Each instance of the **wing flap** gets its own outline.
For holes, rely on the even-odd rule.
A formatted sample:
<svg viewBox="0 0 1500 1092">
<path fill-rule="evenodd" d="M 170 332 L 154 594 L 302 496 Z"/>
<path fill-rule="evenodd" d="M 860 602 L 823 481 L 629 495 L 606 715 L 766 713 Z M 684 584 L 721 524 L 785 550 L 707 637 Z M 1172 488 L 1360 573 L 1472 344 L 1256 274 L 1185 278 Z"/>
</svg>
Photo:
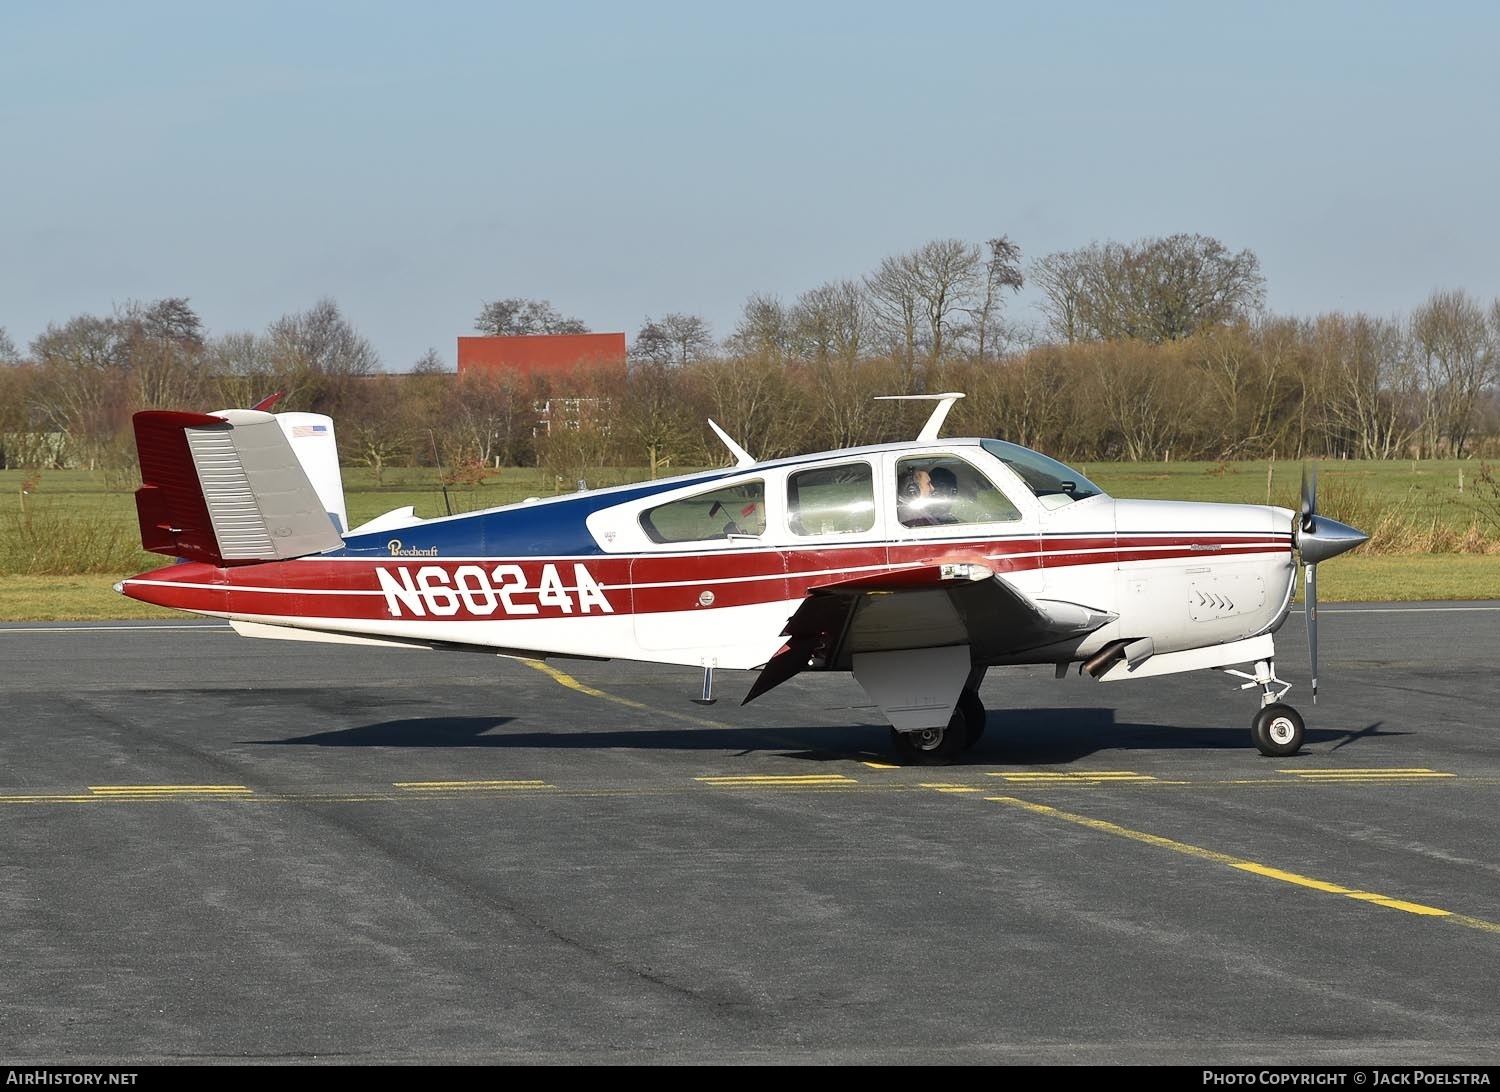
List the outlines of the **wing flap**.
<svg viewBox="0 0 1500 1092">
<path fill-rule="evenodd" d="M 1032 599 L 1003 577 L 977 562 L 954 562 L 918 566 L 812 587 L 782 632 L 789 642 L 768 662 L 744 699 L 746 703 L 806 669 L 846 669 L 855 655 L 967 644 L 974 662 L 983 663 L 999 657 L 1080 637 L 1116 619 L 1113 613 L 1066 601 Z"/>
</svg>

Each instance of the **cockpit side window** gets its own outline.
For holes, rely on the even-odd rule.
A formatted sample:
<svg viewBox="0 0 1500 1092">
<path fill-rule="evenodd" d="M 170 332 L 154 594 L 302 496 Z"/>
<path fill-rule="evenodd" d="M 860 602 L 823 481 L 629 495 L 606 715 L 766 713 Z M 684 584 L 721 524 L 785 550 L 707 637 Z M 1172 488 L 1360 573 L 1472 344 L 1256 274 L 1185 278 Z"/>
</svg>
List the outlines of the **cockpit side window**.
<svg viewBox="0 0 1500 1092">
<path fill-rule="evenodd" d="M 724 539 L 734 535 L 760 536 L 766 528 L 764 481 L 756 479 L 714 489 L 656 506 L 642 513 L 640 523 L 649 538 L 656 543 L 677 543 Z"/>
<path fill-rule="evenodd" d="M 913 527 L 999 522 L 1020 520 L 1020 512 L 991 480 L 966 460 L 950 455 L 905 457 L 897 462 L 897 514 L 902 526 Z"/>
<path fill-rule="evenodd" d="M 804 470 L 788 475 L 788 526 L 794 534 L 804 536 L 830 534 L 854 534 L 872 530 L 875 520 L 873 476 L 869 462 L 855 462 Z"/>
</svg>

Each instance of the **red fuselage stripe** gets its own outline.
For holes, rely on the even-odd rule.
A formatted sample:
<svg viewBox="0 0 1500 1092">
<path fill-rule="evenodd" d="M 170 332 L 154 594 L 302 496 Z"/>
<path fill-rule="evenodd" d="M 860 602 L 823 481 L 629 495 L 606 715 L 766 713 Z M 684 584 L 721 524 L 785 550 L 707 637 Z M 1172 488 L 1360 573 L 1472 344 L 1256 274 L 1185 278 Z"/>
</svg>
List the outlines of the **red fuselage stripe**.
<svg viewBox="0 0 1500 1092">
<path fill-rule="evenodd" d="M 812 587 L 935 561 L 975 560 L 998 572 L 1171 561 L 1290 555 L 1291 535 L 1261 534 L 1048 537 L 1044 545 L 1038 537 L 816 547 L 793 549 L 539 559 L 455 558 L 314 558 L 230 568 L 193 563 L 171 566 L 125 582 L 125 591 L 136 598 L 172 608 L 242 615 L 377 620 L 397 617 L 460 621 L 638 614 L 760 604 L 801 598 Z"/>
</svg>

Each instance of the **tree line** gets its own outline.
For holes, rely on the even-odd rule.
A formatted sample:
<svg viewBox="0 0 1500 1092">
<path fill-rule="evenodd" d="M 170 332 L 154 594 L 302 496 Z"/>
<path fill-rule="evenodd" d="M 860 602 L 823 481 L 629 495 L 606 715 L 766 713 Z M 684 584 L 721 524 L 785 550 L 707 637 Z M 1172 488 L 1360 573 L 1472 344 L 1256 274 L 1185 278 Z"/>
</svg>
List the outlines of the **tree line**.
<svg viewBox="0 0 1500 1092">
<path fill-rule="evenodd" d="M 999 436 L 1073 460 L 1239 459 L 1261 457 L 1493 456 L 1500 447 L 1500 300 L 1484 303 L 1461 291 L 1438 291 L 1401 317 L 1335 313 L 1302 319 L 1268 314 L 1256 256 L 1195 234 L 1129 242 L 1096 244 L 1022 263 L 1019 247 L 1003 235 L 979 244 L 940 239 L 886 259 L 864 277 L 831 281 L 786 300 L 766 292 L 750 296 L 733 331 L 719 341 L 702 317 L 673 312 L 646 318 L 631 341 L 626 374 L 585 366 L 565 382 L 491 374 L 454 375 L 431 349 L 407 371 L 392 373 L 329 298 L 272 322 L 264 332 L 210 336 L 185 297 L 128 303 L 108 315 L 81 315 L 49 326 L 22 352 L 0 327 L 0 466 L 134 469 L 128 417 L 137 409 L 246 407 L 282 390 L 279 407 L 333 415 L 345 461 L 372 467 L 439 463 L 458 475 L 505 465 L 542 465 L 570 481 L 600 466 L 648 466 L 652 473 L 725 461 L 726 453 L 706 422 L 715 419 L 759 458 L 914 436 L 926 406 L 876 400 L 878 395 L 963 390 L 947 431 Z M 483 303 L 474 329 L 492 335 L 589 332 L 588 325 L 541 300 L 513 297 Z M 1040 292 L 1038 323 L 1012 317 L 1006 306 L 1027 282 Z"/>
</svg>

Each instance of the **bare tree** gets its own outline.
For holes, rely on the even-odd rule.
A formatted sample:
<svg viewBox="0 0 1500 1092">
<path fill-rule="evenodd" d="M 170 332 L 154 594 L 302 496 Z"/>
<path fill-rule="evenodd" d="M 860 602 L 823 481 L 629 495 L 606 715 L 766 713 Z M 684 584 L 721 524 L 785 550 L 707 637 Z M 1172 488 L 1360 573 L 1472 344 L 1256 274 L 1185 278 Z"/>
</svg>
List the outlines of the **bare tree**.
<svg viewBox="0 0 1500 1092">
<path fill-rule="evenodd" d="M 638 362 L 685 365 L 704 357 L 714 348 L 710 325 L 699 316 L 670 312 L 658 321 L 647 318 L 637 335 L 630 354 Z"/>
<path fill-rule="evenodd" d="M 203 406 L 210 391 L 212 380 L 212 359 L 206 355 L 201 321 L 184 298 L 169 298 L 150 303 L 132 302 L 117 310 L 117 318 L 134 390 L 135 408 L 171 408 Z"/>
<path fill-rule="evenodd" d="M 1204 402 L 1203 424 L 1196 445 L 1218 460 L 1265 455 L 1278 450 L 1289 453 L 1305 430 L 1298 416 L 1306 405 L 1303 377 L 1308 369 L 1303 354 L 1309 338 L 1303 324 L 1294 319 L 1266 319 L 1253 324 L 1246 322 L 1206 330 L 1202 336 L 1186 343 L 1186 385 L 1199 390 Z"/>
<path fill-rule="evenodd" d="M 652 480 L 682 455 L 694 430 L 684 411 L 682 370 L 655 360 L 631 367 L 623 396 L 616 404 L 616 412 L 612 425 L 633 448 L 633 452 L 644 453 Z"/>
<path fill-rule="evenodd" d="M 324 298 L 307 311 L 288 315 L 272 323 L 267 332 L 278 370 L 335 377 L 364 376 L 377 372 L 380 367 L 379 357 L 372 345 L 355 331 L 331 298 Z"/>
<path fill-rule="evenodd" d="M 254 405 L 281 389 L 281 378 L 276 373 L 273 348 L 269 338 L 250 332 L 234 332 L 209 340 L 204 349 L 208 370 L 215 376 L 219 392 L 217 404 L 223 407 L 245 407 Z"/>
<path fill-rule="evenodd" d="M 700 439 L 707 462 L 718 463 L 728 456 L 718 436 L 706 437 L 706 417 L 722 425 L 741 446 L 763 460 L 796 453 L 799 405 L 789 382 L 788 367 L 780 360 L 754 355 L 730 360 L 707 359 L 692 367 L 691 374 L 702 414 L 695 423 L 701 430 Z"/>
<path fill-rule="evenodd" d="M 32 419 L 33 405 L 31 391 L 38 378 L 38 369 L 33 365 L 18 362 L 10 366 L 0 367 L 0 469 L 44 466 L 46 461 L 46 436 Z"/>
<path fill-rule="evenodd" d="M 1358 315 L 1327 314 L 1316 319 L 1312 334 L 1312 352 L 1316 364 L 1317 402 L 1322 412 L 1321 425 L 1332 447 L 1343 446 L 1358 458 L 1385 459 L 1401 456 L 1420 425 L 1420 382 L 1407 337 L 1400 323 Z"/>
<path fill-rule="evenodd" d="M 955 239 L 930 241 L 914 251 L 885 259 L 878 270 L 866 280 L 877 318 L 890 343 L 900 354 L 912 374 L 920 355 L 929 368 L 952 354 L 967 337 L 976 332 L 970 325 L 977 311 L 988 324 L 1000 278 L 1017 276 L 1007 240 L 993 240 L 1002 249 L 992 263 L 983 262 L 980 247 Z M 990 283 L 991 269 L 996 280 Z"/>
<path fill-rule="evenodd" d="M 796 357 L 816 362 L 839 361 L 850 365 L 860 357 L 869 336 L 869 305 L 863 285 L 851 280 L 841 280 L 827 283 L 802 294 L 794 305 L 792 317 Z"/>
<path fill-rule="evenodd" d="M 537 438 L 538 465 L 551 476 L 556 491 L 571 491 L 606 464 L 612 443 L 612 435 L 606 415 L 608 408 L 608 399 L 579 398 L 566 400 L 570 405 L 554 410 L 547 432 Z"/>
<path fill-rule="evenodd" d="M 1486 315 L 1484 309 L 1463 291 L 1436 292 L 1412 316 L 1412 333 L 1424 379 L 1428 403 L 1425 426 L 1428 450 L 1433 452 L 1446 439 L 1453 457 L 1462 457 L 1475 419 L 1481 393 L 1493 380 L 1497 363 L 1497 346 L 1500 342 L 1500 321 Z"/>
<path fill-rule="evenodd" d="M 533 457 L 536 394 L 529 381 L 513 372 L 474 371 L 454 377 L 449 373 L 432 377 L 446 380 L 438 389 L 436 404 L 428 411 L 427 422 L 453 461 L 464 461 L 486 466 L 522 464 Z"/>
<path fill-rule="evenodd" d="M 1132 339 L 1154 342 L 1178 340 L 1204 328 L 1253 315 L 1264 301 L 1264 280 L 1256 257 L 1249 249 L 1231 253 L 1221 242 L 1202 235 L 1178 234 L 1166 237 L 1144 239 L 1129 245 L 1117 243 L 1098 244 L 1046 258 L 1033 268 L 1033 280 L 1040 285 L 1045 299 L 1041 306 L 1052 330 L 1070 341 Z"/>
<path fill-rule="evenodd" d="M 51 324 L 31 343 L 30 354 L 39 368 L 38 381 L 32 391 L 38 416 L 44 426 L 61 434 L 89 469 L 113 465 L 122 448 L 116 442 L 123 432 L 129 414 L 128 357 L 120 322 L 115 318 L 86 315 L 76 317 L 59 326 Z"/>
<path fill-rule="evenodd" d="M 744 306 L 740 320 L 725 345 L 732 354 L 740 357 L 755 356 L 784 359 L 792 352 L 795 336 L 792 313 L 773 295 L 756 293 L 749 298 Z"/>
<path fill-rule="evenodd" d="M 581 334 L 591 332 L 580 319 L 562 316 L 549 301 L 517 298 L 508 298 L 485 303 L 474 325 L 479 333 L 490 336 L 507 336 L 549 334 Z"/>
<path fill-rule="evenodd" d="M 797 371 L 798 393 L 804 409 L 805 427 L 798 446 L 803 450 L 832 449 L 899 438 L 897 431 L 904 417 L 905 404 L 878 400 L 878 396 L 899 392 L 907 374 L 903 364 L 894 358 L 883 357 L 849 363 L 835 361 L 809 363 Z"/>
<path fill-rule="evenodd" d="M 446 363 L 436 349 L 430 347 L 415 363 L 412 368 L 412 374 L 423 375 L 433 375 L 452 374 Z"/>
<path fill-rule="evenodd" d="M 134 302 L 127 304 L 120 314 L 122 321 L 134 328 L 137 336 L 194 349 L 201 348 L 205 342 L 201 320 L 191 307 L 187 298 L 172 297 L 158 300 L 149 304 Z"/>
<path fill-rule="evenodd" d="M 276 388 L 286 393 L 282 408 L 303 408 L 338 415 L 340 401 L 355 383 L 380 371 L 379 357 L 372 345 L 355 331 L 332 300 L 325 298 L 308 311 L 287 315 L 271 324 L 267 331 Z"/>
<path fill-rule="evenodd" d="M 921 275 L 915 253 L 885 257 L 876 271 L 866 277 L 865 284 L 874 326 L 894 354 L 898 356 L 906 373 L 908 387 L 917 365 L 923 304 L 920 289 Z"/>
<path fill-rule="evenodd" d="M 337 432 L 340 448 L 346 460 L 368 466 L 376 486 L 382 484 L 384 469 L 410 453 L 417 438 L 417 430 L 411 418 L 411 403 L 402 388 L 402 377 L 377 374 L 351 387 L 342 400 Z"/>
<path fill-rule="evenodd" d="M 1149 345 L 1129 341 L 1092 349 L 1089 396 L 1095 399 L 1110 425 L 1123 457 L 1133 462 L 1162 457 L 1172 447 L 1182 423 L 1182 399 L 1187 385 L 1173 381 L 1177 370 Z"/>
<path fill-rule="evenodd" d="M 929 365 L 944 359 L 967 331 L 963 326 L 981 289 L 984 278 L 980 247 L 955 239 L 947 239 L 925 243 L 915 254 L 916 289 L 922 306 L 922 316 L 925 323 Z"/>
<path fill-rule="evenodd" d="M 1085 306 L 1087 250 L 1052 253 L 1034 261 L 1030 268 L 1031 283 L 1041 291 L 1043 299 L 1038 307 L 1043 313 L 1047 330 L 1057 339 L 1070 345 L 1087 339 L 1091 334 L 1085 327 L 1082 316 Z"/>
<path fill-rule="evenodd" d="M 1026 446 L 1048 448 L 1069 455 L 1081 452 L 1082 444 L 1073 411 L 1078 397 L 1069 390 L 1074 370 L 1057 353 L 1044 350 L 1012 364 L 980 371 L 981 378 L 995 383 L 999 436 Z"/>
<path fill-rule="evenodd" d="M 673 347 L 668 333 L 663 325 L 652 320 L 648 316 L 636 336 L 629 350 L 629 356 L 632 361 L 639 363 L 671 364 L 673 358 Z"/>
<path fill-rule="evenodd" d="M 0 325 L 0 365 L 15 364 L 20 363 L 20 356 L 10 336 L 4 327 Z"/>
<path fill-rule="evenodd" d="M 987 241 L 988 257 L 984 264 L 982 288 L 977 303 L 969 309 L 969 313 L 976 343 L 976 356 L 981 362 L 994 352 L 995 333 L 994 328 L 1004 289 L 1019 292 L 1025 282 L 1020 264 L 1020 248 L 1006 236 L 1000 236 Z"/>
</svg>

